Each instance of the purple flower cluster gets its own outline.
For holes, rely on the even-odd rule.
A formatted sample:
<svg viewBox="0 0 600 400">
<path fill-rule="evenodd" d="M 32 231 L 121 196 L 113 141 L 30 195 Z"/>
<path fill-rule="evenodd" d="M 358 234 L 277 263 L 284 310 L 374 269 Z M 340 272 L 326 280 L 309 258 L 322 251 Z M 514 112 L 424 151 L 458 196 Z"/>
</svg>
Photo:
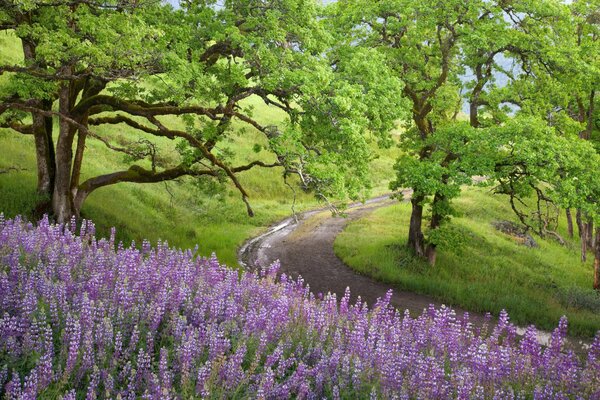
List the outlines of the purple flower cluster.
<svg viewBox="0 0 600 400">
<path fill-rule="evenodd" d="M 466 315 L 457 317 L 452 309 L 431 307 L 416 319 L 389 306 L 389 295 L 370 308 L 360 301 L 350 305 L 348 292 L 341 300 L 329 295 L 318 301 L 301 281 L 277 276 L 277 264 L 256 273 L 238 271 L 221 266 L 216 259 L 197 258 L 192 251 L 175 250 L 160 242 L 154 249 L 146 242 L 138 249 L 114 244 L 114 235 L 109 239 L 95 239 L 93 224 L 84 222 L 78 235 L 74 226 L 51 225 L 45 218 L 36 227 L 17 219 L 5 220 L 0 216 L 0 397 L 8 399 L 30 399 L 41 397 L 72 399 L 122 398 L 253 398 L 266 399 L 297 398 L 348 398 L 509 399 L 518 398 L 553 399 L 600 398 L 600 334 L 596 338 L 585 360 L 563 349 L 567 319 L 561 319 L 548 347 L 539 346 L 532 326 L 521 340 L 504 313 L 495 327 L 475 327 Z"/>
</svg>

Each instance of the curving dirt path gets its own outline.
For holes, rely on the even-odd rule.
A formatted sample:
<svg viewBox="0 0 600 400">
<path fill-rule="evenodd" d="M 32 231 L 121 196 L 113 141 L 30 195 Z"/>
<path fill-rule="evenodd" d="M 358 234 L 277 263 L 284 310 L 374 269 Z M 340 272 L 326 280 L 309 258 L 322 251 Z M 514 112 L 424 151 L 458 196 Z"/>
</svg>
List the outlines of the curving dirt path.
<svg viewBox="0 0 600 400">
<path fill-rule="evenodd" d="M 342 297 L 347 287 L 351 289 L 351 297 L 353 301 L 359 296 L 371 306 L 375 303 L 377 298 L 385 296 L 388 290 L 393 289 L 392 305 L 402 310 L 407 309 L 414 315 L 418 315 L 431 304 L 438 307 L 443 304 L 432 297 L 411 292 L 400 291 L 392 286 L 375 281 L 354 271 L 344 264 L 334 253 L 334 240 L 349 222 L 382 207 L 389 206 L 397 202 L 388 196 L 381 196 L 362 203 L 353 204 L 345 211 L 346 217 L 332 217 L 330 211 L 321 209 L 307 212 L 299 215 L 297 224 L 293 218 L 289 218 L 271 227 L 266 233 L 248 241 L 240 248 L 239 259 L 241 265 L 251 268 L 267 265 L 277 260 L 281 263 L 280 273 L 284 273 L 295 278 L 300 275 L 309 286 L 311 291 L 316 294 L 336 293 L 338 299 Z M 484 322 L 484 316 L 480 314 L 470 313 L 471 321 L 476 322 Z M 454 307 L 459 316 L 466 310 Z"/>
</svg>

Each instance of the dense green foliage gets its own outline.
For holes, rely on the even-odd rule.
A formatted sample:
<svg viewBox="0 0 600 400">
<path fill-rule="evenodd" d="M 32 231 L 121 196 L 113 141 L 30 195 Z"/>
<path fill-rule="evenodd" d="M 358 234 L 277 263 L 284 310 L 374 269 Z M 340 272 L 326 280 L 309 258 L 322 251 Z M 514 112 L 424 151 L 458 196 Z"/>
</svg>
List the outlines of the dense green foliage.
<svg viewBox="0 0 600 400">
<path fill-rule="evenodd" d="M 388 74 L 384 63 L 372 62 L 377 56 L 367 49 L 331 53 L 331 38 L 317 17 L 318 6 L 315 2 L 280 1 L 258 6 L 254 1 L 204 2 L 184 2 L 176 9 L 163 3 L 111 2 L 106 3 L 33 1 L 12 3 L 1 10 L 0 23 L 3 30 L 13 30 L 22 43 L 24 59 L 0 64 L 0 72 L 10 75 L 3 85 L 0 108 L 1 124 L 19 133 L 35 136 L 38 171 L 38 192 L 51 196 L 51 211 L 60 222 L 79 215 L 86 198 L 96 189 L 122 182 L 153 183 L 193 176 L 199 186 L 210 188 L 227 180 L 234 184 L 252 217 L 248 192 L 237 175 L 256 167 L 269 168 L 282 167 L 284 180 L 292 176 L 304 191 L 312 190 L 324 201 L 331 197 L 364 197 L 368 187 L 369 141 L 379 138 L 389 143 L 387 135 L 400 111 L 400 99 L 395 95 L 402 87 L 399 79 Z M 81 171 L 88 158 L 86 141 L 98 140 L 115 153 L 123 153 L 130 167 L 82 179 Z M 257 155 L 239 164 L 227 143 L 236 133 L 255 138 L 248 131 L 258 132 L 259 139 L 246 142 Z M 283 115 L 266 123 L 254 117 L 252 96 L 260 98 L 268 108 Z M 103 130 L 104 126 L 125 126 L 136 131 L 123 141 L 112 141 Z"/>
</svg>

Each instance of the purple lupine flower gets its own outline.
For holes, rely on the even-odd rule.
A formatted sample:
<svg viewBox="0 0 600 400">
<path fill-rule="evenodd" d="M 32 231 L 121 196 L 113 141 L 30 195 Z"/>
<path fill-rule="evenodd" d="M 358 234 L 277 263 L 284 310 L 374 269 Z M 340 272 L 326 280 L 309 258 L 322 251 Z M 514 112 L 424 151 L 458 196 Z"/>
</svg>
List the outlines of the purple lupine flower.
<svg viewBox="0 0 600 400">
<path fill-rule="evenodd" d="M 18 400 L 21 398 L 22 394 L 21 381 L 18 373 L 14 372 L 12 374 L 12 378 L 9 382 L 4 389 L 4 397 L 8 400 Z"/>
<path fill-rule="evenodd" d="M 212 371 L 212 366 L 210 360 L 205 364 L 199 368 L 197 376 L 196 393 L 200 395 L 204 398 L 210 396 L 208 381 L 211 375 Z"/>
<path fill-rule="evenodd" d="M 100 373 L 99 369 L 95 366 L 94 365 L 90 381 L 88 385 L 86 396 L 86 400 L 95 400 L 97 397 L 97 393 L 96 393 L 100 378 Z"/>
<path fill-rule="evenodd" d="M 600 333 L 590 348 L 585 361 L 564 349 L 567 321 L 562 318 L 548 348 L 543 349 L 532 326 L 519 341 L 507 313 L 503 311 L 495 328 L 475 326 L 466 314 L 459 318 L 452 309 L 429 307 L 419 317 L 390 307 L 390 292 L 370 309 L 361 299 L 351 305 L 349 289 L 339 301 L 330 293 L 317 300 L 303 280 L 277 275 L 278 263 L 256 272 L 236 272 L 220 265 L 216 257 L 200 258 L 194 252 L 171 249 L 165 241 L 153 247 L 145 240 L 141 250 L 120 243 L 115 249 L 114 230 L 109 240 L 93 238 L 94 225 L 85 221 L 77 237 L 74 226 L 51 225 L 46 217 L 37 226 L 0 217 L 0 352 L 9 356 L 0 370 L 0 389 L 6 398 L 44 397 L 46 389 L 57 381 L 72 390 L 64 396 L 70 399 L 77 393 L 106 398 L 174 398 L 180 388 L 204 397 L 241 395 L 256 398 L 314 398 L 368 395 L 384 398 L 600 398 Z M 40 355 L 28 370 L 17 362 L 33 351 Z"/>
<path fill-rule="evenodd" d="M 66 344 L 67 354 L 67 360 L 65 369 L 64 374 L 66 375 L 70 374 L 73 370 L 77 361 L 79 353 L 79 348 L 81 335 L 81 331 L 79 322 L 73 318 L 69 313 L 67 317 L 66 328 L 66 332 L 65 337 L 69 343 Z"/>
</svg>

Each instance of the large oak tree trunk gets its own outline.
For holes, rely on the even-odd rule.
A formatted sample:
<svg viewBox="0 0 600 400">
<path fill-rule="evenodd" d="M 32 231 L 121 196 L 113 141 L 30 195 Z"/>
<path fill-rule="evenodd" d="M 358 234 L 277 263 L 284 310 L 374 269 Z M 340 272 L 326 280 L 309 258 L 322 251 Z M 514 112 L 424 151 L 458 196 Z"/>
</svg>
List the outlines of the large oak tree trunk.
<svg viewBox="0 0 600 400">
<path fill-rule="evenodd" d="M 36 156 L 37 172 L 37 193 L 44 195 L 51 196 L 53 191 L 55 179 L 55 157 L 54 144 L 52 134 L 53 127 L 52 118 L 32 111 L 32 132 L 34 136 Z M 35 63 L 36 53 L 36 45 L 31 41 L 24 39 L 21 40 L 25 63 Z M 45 110 L 50 111 L 52 106 L 52 101 L 47 100 L 36 101 L 35 107 Z"/>
<path fill-rule="evenodd" d="M 77 215 L 74 207 L 71 189 L 71 171 L 73 156 L 73 142 L 75 133 L 75 129 L 64 117 L 60 117 L 59 121 L 59 135 L 56 148 L 56 177 L 52 201 L 52 206 L 55 217 L 59 223 L 67 223 L 73 215 Z M 70 110 L 70 89 L 68 84 L 63 84 L 60 90 L 59 101 L 59 109 L 62 115 L 68 115 Z"/>
<path fill-rule="evenodd" d="M 425 254 L 425 249 L 424 236 L 422 231 L 423 209 L 422 203 L 425 198 L 422 196 L 413 196 L 411 203 L 412 209 L 409 228 L 408 241 L 407 246 L 413 250 L 416 256 L 423 257 Z"/>
<path fill-rule="evenodd" d="M 35 142 L 37 170 L 37 179 L 38 177 L 37 189 L 38 193 L 48 195 L 52 194 L 55 178 L 55 158 L 54 145 L 52 137 L 52 120 L 37 113 L 32 113 L 33 126 L 33 130 Z"/>
</svg>

